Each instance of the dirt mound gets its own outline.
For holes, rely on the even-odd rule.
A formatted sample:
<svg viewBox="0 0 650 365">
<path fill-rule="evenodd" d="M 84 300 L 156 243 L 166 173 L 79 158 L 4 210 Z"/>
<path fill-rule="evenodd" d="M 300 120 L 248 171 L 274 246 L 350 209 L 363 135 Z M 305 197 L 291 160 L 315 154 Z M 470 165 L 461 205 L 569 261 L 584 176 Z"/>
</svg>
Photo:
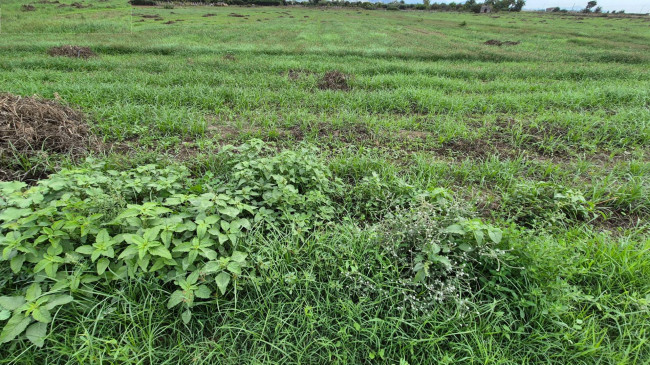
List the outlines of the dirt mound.
<svg viewBox="0 0 650 365">
<path fill-rule="evenodd" d="M 201 16 L 204 17 L 210 17 L 217 16 L 217 14 L 213 13 L 207 13 Z"/>
<path fill-rule="evenodd" d="M 88 5 L 84 5 L 78 2 L 75 2 L 69 5 L 72 7 L 74 7 L 79 9 L 86 8 L 91 6 L 90 4 Z"/>
<path fill-rule="evenodd" d="M 497 46 L 501 46 L 505 45 L 508 46 L 512 46 L 520 44 L 520 42 L 516 41 L 505 41 L 493 40 L 489 40 L 483 43 L 484 45 Z"/>
<path fill-rule="evenodd" d="M 235 13 L 231 13 L 227 16 L 234 17 L 242 17 L 242 18 L 246 16 L 244 15 L 243 15 Z"/>
<path fill-rule="evenodd" d="M 56 101 L 43 99 L 36 97 L 23 97 L 3 92 L 0 96 L 0 152 L 15 151 L 28 156 L 41 151 L 59 153 L 64 153 L 76 156 L 88 150 L 90 134 L 88 126 L 84 120 L 84 115 L 79 111 L 63 105 Z"/>
<path fill-rule="evenodd" d="M 67 45 L 57 47 L 53 47 L 48 50 L 48 54 L 51 56 L 58 56 L 76 58 L 82 58 L 87 59 L 91 57 L 95 57 L 96 55 L 90 48 L 86 47 Z"/>
<path fill-rule="evenodd" d="M 342 90 L 346 91 L 350 89 L 348 83 L 350 76 L 343 73 L 337 70 L 326 72 L 322 79 L 318 82 L 318 87 L 323 90 Z"/>
<path fill-rule="evenodd" d="M 223 56 L 224 61 L 225 60 L 230 61 L 236 61 L 236 58 L 233 54 L 229 53 L 228 53 Z"/>
<path fill-rule="evenodd" d="M 34 11 L 36 10 L 35 6 L 34 6 L 30 4 L 26 4 L 21 6 L 21 11 Z"/>
</svg>

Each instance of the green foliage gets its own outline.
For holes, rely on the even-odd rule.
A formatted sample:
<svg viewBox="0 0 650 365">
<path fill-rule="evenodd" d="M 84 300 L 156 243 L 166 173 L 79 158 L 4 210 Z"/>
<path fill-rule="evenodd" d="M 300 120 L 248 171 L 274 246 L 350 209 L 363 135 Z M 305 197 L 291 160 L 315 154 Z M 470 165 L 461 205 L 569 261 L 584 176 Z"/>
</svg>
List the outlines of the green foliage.
<svg viewBox="0 0 650 365">
<path fill-rule="evenodd" d="M 24 332 L 27 338 L 37 346 L 42 347 L 46 336 L 47 324 L 51 322 L 52 316 L 50 311 L 59 306 L 67 304 L 73 301 L 73 298 L 69 295 L 60 294 L 58 295 L 53 292 L 43 293 L 40 283 L 34 283 L 25 289 L 24 295 L 12 296 L 13 297 L 5 296 L 0 297 L 0 320 L 8 319 L 4 326 L 0 335 L 0 343 L 10 342 Z"/>
<path fill-rule="evenodd" d="M 91 163 L 90 167 L 62 171 L 32 187 L 18 182 L 1 183 L 0 246 L 2 250 L 2 261 L 8 262 L 14 275 L 38 279 L 53 292 L 74 293 L 86 284 L 105 285 L 113 281 L 126 281 L 144 277 L 154 277 L 164 286 L 172 282 L 179 288 L 171 293 L 168 303 L 169 309 L 183 303 L 182 320 L 187 323 L 197 300 L 210 300 L 236 289 L 239 282 L 255 274 L 247 258 L 245 239 L 249 231 L 281 230 L 294 234 L 302 234 L 334 220 L 340 212 L 332 199 L 342 194 L 342 186 L 312 148 L 276 153 L 258 139 L 238 147 L 226 147 L 221 153 L 225 162 L 224 173 L 215 178 L 208 175 L 199 180 L 190 179 L 187 169 L 178 166 L 160 167 L 148 165 L 124 171 L 105 170 L 102 164 Z M 42 306 L 52 307 L 50 296 L 40 296 L 40 283 L 37 296 L 30 288 L 24 300 L 31 306 L 14 305 L 19 299 L 4 298 L 3 310 L 14 311 L 2 337 L 3 342 L 10 341 L 27 329 L 28 338 L 38 344 L 42 344 L 44 326 L 27 327 L 33 319 L 47 324 L 51 315 Z M 121 202 L 119 206 L 103 205 L 102 201 Z"/>
<path fill-rule="evenodd" d="M 428 311 L 442 302 L 452 300 L 462 306 L 466 297 L 471 297 L 478 286 L 478 280 L 484 280 L 504 266 L 503 262 L 511 259 L 505 250 L 499 248 L 503 238 L 503 231 L 478 219 L 468 219 L 464 217 L 465 212 L 457 207 L 424 204 L 408 210 L 402 210 L 383 221 L 379 226 L 381 245 L 401 275 L 398 285 L 404 287 L 408 298 L 405 302 L 409 309 L 419 311 Z"/>
<path fill-rule="evenodd" d="M 407 208 L 420 203 L 435 203 L 440 206 L 446 206 L 451 200 L 451 195 L 447 190 L 440 188 L 431 189 L 430 191 L 424 191 L 406 183 L 401 179 L 397 177 L 389 180 L 383 179 L 374 171 L 372 174 L 364 177 L 349 190 L 344 194 L 343 199 L 347 211 L 354 217 L 363 221 L 377 221 L 390 212 L 400 208 Z"/>
<path fill-rule="evenodd" d="M 98 142 L 97 161 L 77 166 L 63 155 L 21 157 L 10 150 L 0 151 L 0 178 L 23 177 L 34 187 L 11 182 L 0 194 L 0 251 L 9 255 L 0 264 L 0 297 L 23 297 L 35 281 L 46 296 L 71 295 L 75 301 L 49 310 L 52 322 L 45 324 L 22 312 L 6 327 L 15 310 L 0 309 L 0 330 L 16 338 L 0 347 L 2 363 L 339 363 L 474 363 L 635 364 L 649 359 L 650 253 L 648 245 L 650 113 L 649 28 L 639 17 L 592 17 L 576 23 L 576 18 L 529 12 L 473 17 L 457 10 L 481 10 L 476 1 L 452 4 L 431 3 L 431 12 L 342 11 L 326 7 L 356 6 L 384 10 L 388 4 L 320 2 L 319 9 L 242 7 L 223 9 L 246 17 L 203 17 L 220 9 L 189 5 L 172 13 L 161 6 L 132 10 L 125 1 L 99 1 L 84 9 L 42 3 L 35 12 L 20 12 L 21 0 L 3 0 L 0 78 L 8 93 L 59 98 L 85 112 Z M 347 92 L 320 91 L 315 86 L 325 70 L 338 70 L 354 76 L 355 88 Z M 92 47 L 100 56 L 89 60 L 49 57 L 46 49 L 61 42 Z M 274 139 L 278 144 L 247 156 L 240 147 L 219 153 L 225 143 L 241 142 L 253 136 Z M 304 159 L 328 176 L 329 183 L 305 186 L 311 172 L 292 172 Z M 449 291 L 441 303 L 434 298 L 437 277 L 459 293 L 459 300 Z M 327 161 L 296 145 L 308 140 L 327 151 Z M 487 39 L 522 41 L 514 47 L 480 47 Z M 554 189 L 519 187 L 520 181 L 554 181 Z M 457 208 L 449 195 L 466 202 L 482 219 Z M 592 221 L 591 199 L 606 217 Z M 393 8 L 425 8 L 418 4 L 395 4 Z M 513 217 L 507 230 L 498 220 Z M 504 228 L 500 244 L 497 240 L 496 226 Z M 295 149 L 279 159 L 277 150 Z M 398 250 L 398 241 L 415 251 Z M 247 183 L 232 178 L 238 170 Z M 210 29 L 220 29 L 218 43 Z M 448 274 L 443 256 L 453 265 Z M 255 196 L 243 191 L 253 185 Z"/>
<path fill-rule="evenodd" d="M 291 226 L 294 231 L 310 229 L 334 218 L 337 212 L 333 197 L 342 193 L 342 184 L 339 179 L 334 179 L 330 170 L 317 156 L 315 148 L 305 147 L 296 151 L 287 150 L 269 156 L 272 150 L 260 140 L 252 140 L 236 149 L 225 149 L 222 153 L 228 167 L 228 183 L 216 188 L 216 192 L 237 197 L 241 200 L 243 208 L 251 206 L 255 213 L 252 220 L 256 223 L 262 221 L 266 223 Z"/>
<path fill-rule="evenodd" d="M 502 203 L 508 217 L 519 224 L 529 227 L 551 227 L 566 224 L 571 222 L 588 220 L 594 218 L 595 204 L 586 200 L 582 193 L 574 190 L 565 188 L 556 184 L 544 182 L 517 184 L 511 190 L 504 194 Z"/>
</svg>

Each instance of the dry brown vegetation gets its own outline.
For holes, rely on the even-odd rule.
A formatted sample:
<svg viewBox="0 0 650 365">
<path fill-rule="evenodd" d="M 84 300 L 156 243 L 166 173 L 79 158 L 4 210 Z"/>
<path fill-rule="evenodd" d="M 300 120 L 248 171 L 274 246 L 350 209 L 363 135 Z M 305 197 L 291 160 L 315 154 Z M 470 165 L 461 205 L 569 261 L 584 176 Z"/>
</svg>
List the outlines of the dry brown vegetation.
<svg viewBox="0 0 650 365">
<path fill-rule="evenodd" d="M 97 56 L 89 47 L 87 47 L 68 45 L 57 47 L 53 47 L 48 50 L 48 54 L 51 56 L 55 56 L 77 58 L 81 58 L 86 59 Z"/>
<path fill-rule="evenodd" d="M 352 77 L 337 70 L 332 71 L 326 72 L 322 79 L 318 82 L 318 87 L 323 90 L 327 89 L 332 90 L 342 90 L 346 91 L 350 89 L 348 82 Z"/>
<path fill-rule="evenodd" d="M 23 97 L 6 93 L 0 95 L 0 151 L 14 150 L 28 155 L 36 151 L 43 151 L 76 155 L 87 150 L 90 133 L 83 113 L 58 102 L 37 97 Z"/>
</svg>

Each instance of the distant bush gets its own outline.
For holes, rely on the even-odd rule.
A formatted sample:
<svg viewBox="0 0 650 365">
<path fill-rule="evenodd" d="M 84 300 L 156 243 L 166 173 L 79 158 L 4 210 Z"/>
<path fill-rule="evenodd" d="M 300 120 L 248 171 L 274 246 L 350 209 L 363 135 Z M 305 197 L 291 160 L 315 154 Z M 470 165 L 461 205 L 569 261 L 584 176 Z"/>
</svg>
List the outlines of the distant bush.
<svg viewBox="0 0 650 365">
<path fill-rule="evenodd" d="M 146 6 L 156 6 L 157 4 L 157 2 L 152 0 L 131 0 L 129 1 L 131 5 Z"/>
</svg>

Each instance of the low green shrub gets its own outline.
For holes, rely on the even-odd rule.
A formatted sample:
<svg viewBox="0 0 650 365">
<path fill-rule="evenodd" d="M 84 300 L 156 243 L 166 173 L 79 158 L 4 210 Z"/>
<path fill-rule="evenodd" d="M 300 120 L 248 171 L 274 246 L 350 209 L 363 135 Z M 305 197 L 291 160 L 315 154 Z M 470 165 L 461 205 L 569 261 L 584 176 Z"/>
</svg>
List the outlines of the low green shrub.
<svg viewBox="0 0 650 365">
<path fill-rule="evenodd" d="M 103 163 L 88 161 L 84 168 L 64 170 L 32 186 L 19 182 L 0 182 L 0 236 L 1 260 L 8 264 L 14 279 L 3 290 L 0 299 L 0 320 L 7 320 L 0 335 L 0 343 L 12 341 L 23 334 L 37 346 L 42 346 L 54 307 L 71 303 L 79 296 L 88 297 L 124 285 L 130 281 L 143 279 L 168 293 L 167 308 L 178 308 L 181 320 L 188 324 L 196 306 L 235 295 L 238 290 L 250 287 L 260 290 L 262 282 L 280 280 L 289 288 L 300 273 L 300 266 L 283 273 L 274 269 L 283 259 L 265 257 L 266 248 L 250 244 L 267 235 L 308 240 L 314 233 L 335 232 L 339 226 L 350 228 L 357 217 L 367 218 L 359 233 L 369 237 L 367 249 L 375 253 L 375 258 L 367 257 L 368 275 L 381 275 L 381 282 L 376 293 L 350 264 L 341 261 L 340 255 L 328 263 L 341 268 L 339 275 L 334 268 L 323 269 L 331 280 L 341 279 L 359 299 L 365 294 L 380 295 L 386 286 L 398 288 L 408 310 L 425 311 L 446 300 L 453 300 L 460 304 L 480 286 L 478 278 L 489 278 L 500 266 L 507 252 L 498 247 L 502 240 L 502 231 L 473 218 L 443 189 L 419 191 L 398 178 L 383 179 L 377 174 L 369 174 L 351 187 L 336 178 L 317 150 L 308 146 L 278 152 L 260 140 L 252 140 L 238 147 L 227 146 L 215 157 L 222 165 L 212 172 L 194 179 L 186 167 L 146 165 L 122 171 L 109 170 Z"/>
<path fill-rule="evenodd" d="M 180 166 L 159 167 L 150 164 L 125 171 L 104 170 L 103 164 L 91 164 L 88 168 L 61 171 L 32 187 L 20 182 L 1 182 L 0 244 L 3 261 L 8 261 L 14 275 L 29 278 L 39 288 L 23 289 L 16 283 L 15 292 L 24 297 L 25 304 L 15 296 L 1 297 L 2 319 L 10 318 L 0 336 L 0 342 L 10 342 L 33 322 L 48 323 L 49 316 L 33 315 L 51 309 L 53 302 L 46 298 L 57 298 L 64 293 L 73 294 L 86 284 L 128 280 L 142 276 L 158 278 L 161 285 L 175 284 L 178 289 L 170 295 L 168 307 L 183 306 L 182 320 L 189 321 L 196 300 L 223 295 L 254 271 L 248 260 L 244 239 L 249 231 L 277 229 L 296 234 L 313 229 L 336 218 L 337 209 L 331 197 L 340 196 L 342 186 L 311 148 L 273 154 L 271 149 L 258 139 L 237 148 L 229 147 L 220 153 L 225 165 L 223 175 L 191 179 L 187 169 Z M 27 335 L 33 332 L 41 337 L 44 326 L 36 325 Z"/>
<path fill-rule="evenodd" d="M 494 272 L 506 266 L 511 257 L 506 250 L 502 249 L 503 234 L 502 230 L 479 220 L 466 218 L 466 211 L 457 206 L 441 205 L 425 203 L 411 209 L 401 210 L 391 215 L 377 225 L 380 245 L 399 274 L 396 284 L 404 289 L 405 297 L 404 304 L 409 310 L 425 311 L 430 309 L 444 301 L 452 300 L 461 305 L 466 297 L 471 297 L 480 285 L 479 279 L 489 278 Z"/>
</svg>

